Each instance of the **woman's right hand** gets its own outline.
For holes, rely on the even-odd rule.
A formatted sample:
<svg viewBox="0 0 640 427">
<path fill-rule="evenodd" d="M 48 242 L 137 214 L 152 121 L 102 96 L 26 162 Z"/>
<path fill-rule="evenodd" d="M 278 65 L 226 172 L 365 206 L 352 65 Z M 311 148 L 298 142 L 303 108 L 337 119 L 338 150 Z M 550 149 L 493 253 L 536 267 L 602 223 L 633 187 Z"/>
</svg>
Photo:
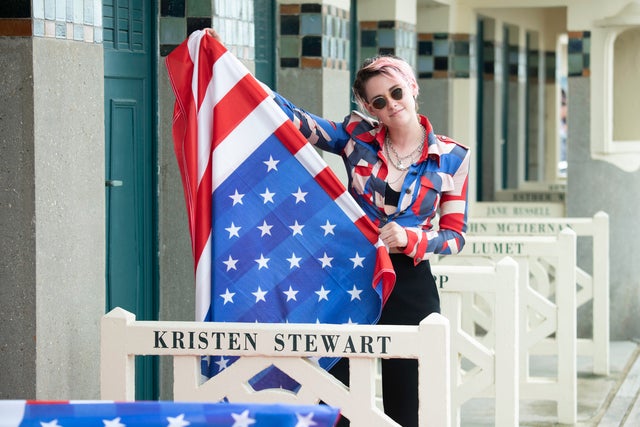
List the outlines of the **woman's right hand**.
<svg viewBox="0 0 640 427">
<path fill-rule="evenodd" d="M 222 43 L 222 41 L 220 37 L 216 31 L 212 28 L 204 28 L 204 31 L 215 39 L 219 42 Z"/>
</svg>

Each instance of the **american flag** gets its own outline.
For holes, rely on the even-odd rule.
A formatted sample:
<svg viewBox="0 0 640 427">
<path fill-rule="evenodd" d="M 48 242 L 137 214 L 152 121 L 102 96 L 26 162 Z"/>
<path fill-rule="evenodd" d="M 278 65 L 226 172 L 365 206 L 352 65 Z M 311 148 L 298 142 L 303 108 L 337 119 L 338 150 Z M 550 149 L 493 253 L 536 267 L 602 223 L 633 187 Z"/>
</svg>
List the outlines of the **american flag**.
<svg viewBox="0 0 640 427">
<path fill-rule="evenodd" d="M 340 413 L 337 409 L 326 405 L 285 405 L 213 403 L 145 402 L 73 401 L 50 402 L 46 401 L 5 400 L 0 402 L 0 427 L 186 427 L 288 427 L 330 427 L 334 425 Z"/>
<path fill-rule="evenodd" d="M 196 289 L 196 320 L 215 321 L 373 324 L 378 320 L 383 303 L 393 287 L 395 276 L 386 249 L 378 237 L 377 230 L 322 159 L 272 99 L 271 95 L 223 45 L 203 31 L 196 31 L 166 58 L 166 65 L 176 98 L 173 125 L 174 146 L 183 182 L 195 263 Z M 229 359 L 220 358 L 208 367 L 210 377 L 229 365 Z M 320 365 L 327 368 L 336 360 L 322 359 Z"/>
</svg>

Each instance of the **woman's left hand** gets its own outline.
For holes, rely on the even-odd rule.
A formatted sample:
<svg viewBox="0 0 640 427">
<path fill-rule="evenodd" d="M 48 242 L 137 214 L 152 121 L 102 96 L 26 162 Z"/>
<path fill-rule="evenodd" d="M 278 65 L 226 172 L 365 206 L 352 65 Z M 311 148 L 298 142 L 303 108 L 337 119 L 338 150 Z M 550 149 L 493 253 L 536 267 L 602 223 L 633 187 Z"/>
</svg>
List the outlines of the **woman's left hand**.
<svg viewBox="0 0 640 427">
<path fill-rule="evenodd" d="M 381 239 L 385 245 L 389 248 L 396 248 L 400 249 L 406 247 L 408 240 L 407 235 L 403 227 L 399 225 L 395 222 L 389 222 L 379 229 L 379 234 Z"/>
</svg>

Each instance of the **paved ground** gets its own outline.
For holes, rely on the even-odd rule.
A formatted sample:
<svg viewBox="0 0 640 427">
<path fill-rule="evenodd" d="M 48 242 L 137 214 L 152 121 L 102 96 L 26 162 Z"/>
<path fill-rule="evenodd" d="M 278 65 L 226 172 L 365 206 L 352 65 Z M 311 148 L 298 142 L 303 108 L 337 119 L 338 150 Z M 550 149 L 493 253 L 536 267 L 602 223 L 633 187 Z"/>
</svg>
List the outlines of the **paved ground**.
<svg viewBox="0 0 640 427">
<path fill-rule="evenodd" d="M 610 375 L 605 377 L 589 374 L 591 366 L 589 359 L 580 357 L 578 361 L 578 421 L 574 426 L 583 427 L 640 427 L 640 345 L 635 342 L 627 341 L 623 342 L 612 342 L 610 348 Z M 538 427 L 561 426 L 557 422 L 555 403 L 550 401 L 520 401 L 520 426 L 534 426 Z M 464 427 L 485 427 L 494 426 L 493 399 L 475 399 L 463 405 L 460 424 Z M 549 371 L 549 359 L 540 358 L 531 361 L 532 373 Z"/>
</svg>

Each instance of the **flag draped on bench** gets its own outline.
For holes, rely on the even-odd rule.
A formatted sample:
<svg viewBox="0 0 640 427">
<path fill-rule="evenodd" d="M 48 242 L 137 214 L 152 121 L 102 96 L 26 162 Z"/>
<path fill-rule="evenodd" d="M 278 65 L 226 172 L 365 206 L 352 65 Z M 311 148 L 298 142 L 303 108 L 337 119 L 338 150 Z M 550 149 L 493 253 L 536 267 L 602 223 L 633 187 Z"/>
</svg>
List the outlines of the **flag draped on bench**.
<svg viewBox="0 0 640 427">
<path fill-rule="evenodd" d="M 339 411 L 335 408 L 324 405 L 286 405 L 211 403 L 79 401 L 61 401 L 57 402 L 39 401 L 0 401 L 0 425 L 4 427 L 186 427 L 218 427 L 241 426 L 264 427 L 332 427 L 338 418 Z"/>
<path fill-rule="evenodd" d="M 204 31 L 196 31 L 165 59 L 176 100 L 173 121 L 174 147 L 183 183 L 195 264 L 196 288 L 196 321 L 213 321 L 375 324 L 378 320 L 383 303 L 393 287 L 395 276 L 386 249 L 378 237 L 377 230 L 315 150 L 275 103 L 268 92 L 224 46 Z M 216 362 L 203 367 L 211 377 L 227 366 L 231 359 L 217 358 Z M 335 360 L 323 360 L 319 363 L 327 369 Z"/>
</svg>

